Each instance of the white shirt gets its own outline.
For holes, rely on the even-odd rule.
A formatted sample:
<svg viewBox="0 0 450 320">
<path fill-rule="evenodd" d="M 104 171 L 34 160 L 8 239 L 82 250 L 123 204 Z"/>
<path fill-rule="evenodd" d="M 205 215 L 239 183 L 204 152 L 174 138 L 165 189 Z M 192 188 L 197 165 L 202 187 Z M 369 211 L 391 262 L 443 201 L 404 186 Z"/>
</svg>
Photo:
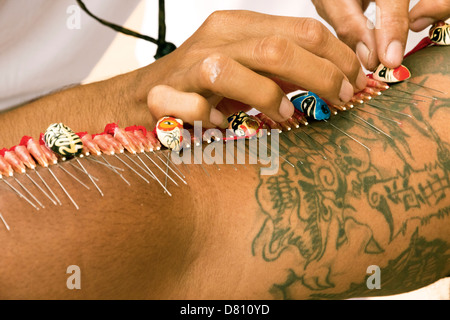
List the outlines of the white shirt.
<svg viewBox="0 0 450 320">
<path fill-rule="evenodd" d="M 80 83 L 89 73 L 99 61 L 116 35 L 116 32 L 102 25 L 83 12 L 77 5 L 75 0 L 0 0 L 0 111 L 4 110 L 68 85 Z M 86 0 L 84 2 L 89 10 L 103 19 L 119 24 L 123 24 L 136 7 L 140 0 Z"/>
</svg>

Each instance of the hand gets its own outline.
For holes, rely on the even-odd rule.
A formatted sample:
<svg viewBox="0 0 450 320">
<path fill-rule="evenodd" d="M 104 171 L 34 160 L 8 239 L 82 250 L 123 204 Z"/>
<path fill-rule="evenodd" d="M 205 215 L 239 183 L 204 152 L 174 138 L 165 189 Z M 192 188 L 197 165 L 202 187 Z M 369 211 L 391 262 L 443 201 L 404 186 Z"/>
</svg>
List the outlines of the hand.
<svg viewBox="0 0 450 320">
<path fill-rule="evenodd" d="M 450 0 L 421 0 L 411 11 L 409 15 L 410 21 L 410 27 L 412 31 L 418 32 L 423 30 L 427 27 L 431 25 L 435 22 L 441 20 L 447 20 L 450 16 Z"/>
<path fill-rule="evenodd" d="M 191 123 L 196 120 L 202 120 L 204 127 L 227 127 L 226 117 L 235 112 L 253 107 L 264 113 L 276 121 L 284 121 L 293 115 L 294 107 L 285 94 L 301 88 L 312 91 L 335 104 L 342 104 L 349 101 L 355 92 L 365 88 L 366 78 L 357 57 L 348 46 L 334 37 L 324 25 L 312 19 L 272 16 L 246 11 L 225 11 L 213 13 L 197 31 L 194 35 L 175 51 L 145 68 L 140 82 L 148 94 L 147 101 L 149 109 L 156 121 L 167 114 Z"/>
<path fill-rule="evenodd" d="M 339 38 L 352 48 L 357 54 L 362 64 L 369 70 L 374 70 L 381 63 L 390 68 L 396 68 L 402 63 L 409 29 L 409 0 L 376 0 L 376 4 L 379 9 L 377 17 L 377 26 L 370 26 L 368 20 L 364 15 L 364 13 L 371 1 L 367 0 L 312 0 L 320 16 L 333 26 Z"/>
</svg>

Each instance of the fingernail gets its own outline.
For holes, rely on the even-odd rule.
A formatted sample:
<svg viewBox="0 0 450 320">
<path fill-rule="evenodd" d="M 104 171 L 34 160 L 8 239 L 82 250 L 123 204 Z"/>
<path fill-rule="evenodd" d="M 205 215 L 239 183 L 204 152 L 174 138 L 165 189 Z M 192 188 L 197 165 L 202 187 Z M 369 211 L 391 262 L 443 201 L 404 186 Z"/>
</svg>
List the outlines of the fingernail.
<svg viewBox="0 0 450 320">
<path fill-rule="evenodd" d="M 345 103 L 351 100 L 354 94 L 353 86 L 346 80 L 344 80 L 342 84 L 339 96 L 340 100 Z"/>
<path fill-rule="evenodd" d="M 400 66 L 402 62 L 404 54 L 404 48 L 400 41 L 396 40 L 395 40 L 391 42 L 387 48 L 385 55 L 385 59 L 392 67 L 393 68 Z"/>
<path fill-rule="evenodd" d="M 358 90 L 363 90 L 367 85 L 367 79 L 366 75 L 363 71 L 362 69 L 361 69 L 358 76 L 356 81 L 356 85 Z"/>
<path fill-rule="evenodd" d="M 427 17 L 422 17 L 410 22 L 410 28 L 415 31 L 420 31 L 431 25 L 435 22 L 435 19 Z"/>
<path fill-rule="evenodd" d="M 281 116 L 285 119 L 291 118 L 294 112 L 294 107 L 290 100 L 286 97 L 283 97 L 280 105 L 279 112 Z"/>
<path fill-rule="evenodd" d="M 216 126 L 224 129 L 228 127 L 228 122 L 224 115 L 221 112 L 214 108 L 211 109 L 210 118 L 210 122 L 214 125 Z"/>
<path fill-rule="evenodd" d="M 371 52 L 366 45 L 362 42 L 358 42 L 358 43 L 356 46 L 356 53 L 361 63 L 362 64 L 367 68 L 369 64 L 369 59 Z"/>
</svg>

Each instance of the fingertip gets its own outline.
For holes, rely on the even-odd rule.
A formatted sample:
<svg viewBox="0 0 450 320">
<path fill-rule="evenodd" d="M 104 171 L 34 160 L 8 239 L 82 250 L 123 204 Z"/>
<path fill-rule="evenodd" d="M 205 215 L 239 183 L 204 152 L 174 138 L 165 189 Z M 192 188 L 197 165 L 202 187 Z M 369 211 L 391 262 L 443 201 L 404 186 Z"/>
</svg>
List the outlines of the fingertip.
<svg viewBox="0 0 450 320">
<path fill-rule="evenodd" d="M 393 40 L 387 46 L 381 61 L 386 67 L 391 68 L 395 68 L 399 67 L 402 63 L 405 49 L 403 44 L 399 41 L 397 40 Z"/>
<path fill-rule="evenodd" d="M 210 120 L 210 123 L 222 129 L 226 129 L 228 126 L 228 121 L 224 114 L 216 109 L 217 108 L 211 108 L 210 117 L 209 122 Z"/>
<path fill-rule="evenodd" d="M 361 69 L 358 75 L 356 82 L 356 87 L 358 91 L 360 91 L 366 88 L 367 84 L 367 79 L 366 75 L 362 69 Z"/>
<path fill-rule="evenodd" d="M 422 17 L 412 20 L 410 20 L 410 29 L 415 32 L 419 32 L 424 30 L 426 28 L 431 25 L 435 22 L 435 19 L 427 17 Z"/>
<path fill-rule="evenodd" d="M 288 119 L 293 115 L 295 108 L 291 101 L 285 96 L 283 96 L 279 109 L 279 113 L 283 121 L 285 121 Z"/>
<path fill-rule="evenodd" d="M 147 105 L 149 108 L 151 113 L 155 115 L 158 114 L 165 114 L 165 110 L 168 105 L 166 102 L 177 98 L 179 93 L 176 89 L 166 85 L 157 85 L 150 89 L 147 98 Z"/>
<path fill-rule="evenodd" d="M 372 54 L 372 50 L 368 50 L 370 49 L 362 42 L 358 42 L 356 46 L 356 54 L 362 65 L 366 68 L 368 68 L 369 64 L 370 55 Z"/>
<path fill-rule="evenodd" d="M 352 98 L 354 94 L 354 90 L 353 87 L 348 80 L 344 79 L 342 83 L 342 84 L 339 95 L 339 99 L 340 99 L 342 103 L 346 103 L 350 101 Z"/>
</svg>

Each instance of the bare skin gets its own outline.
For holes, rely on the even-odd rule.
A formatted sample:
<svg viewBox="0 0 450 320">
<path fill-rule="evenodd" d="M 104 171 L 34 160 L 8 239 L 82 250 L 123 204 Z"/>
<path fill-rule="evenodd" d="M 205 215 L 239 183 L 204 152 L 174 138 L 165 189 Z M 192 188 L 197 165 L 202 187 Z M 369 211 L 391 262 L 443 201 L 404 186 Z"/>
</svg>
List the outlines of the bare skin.
<svg viewBox="0 0 450 320">
<path fill-rule="evenodd" d="M 403 126 L 355 110 L 348 112 L 373 120 L 373 124 L 393 137 L 394 141 L 342 119 L 334 118 L 331 122 L 371 148 L 370 152 L 324 123 L 314 124 L 314 128 L 328 137 L 328 141 L 308 129 L 304 129 L 331 150 L 326 161 L 319 157 L 320 148 L 297 141 L 292 132 L 287 135 L 296 145 L 289 146 L 290 154 L 280 149 L 283 156 L 297 165 L 294 169 L 282 160 L 277 176 L 260 176 L 259 165 L 238 166 L 237 172 L 231 165 L 204 166 L 210 176 L 198 165 L 180 166 L 190 184 L 178 188 L 169 184 L 173 197 L 169 198 L 153 180 L 149 185 L 127 170 L 126 177 L 133 185 L 129 187 L 107 168 L 84 160 L 87 170 L 100 179 L 99 183 L 105 194 L 103 199 L 95 190 L 87 191 L 64 175 L 58 168 L 53 168 L 82 209 L 76 211 L 45 170 L 39 170 L 64 202 L 62 208 L 46 203 L 46 209 L 38 212 L 10 191 L 4 183 L 0 184 L 0 209 L 12 229 L 0 231 L 0 297 L 6 299 L 248 299 L 334 299 L 400 293 L 422 287 L 450 274 L 450 239 L 449 224 L 450 192 L 448 158 L 450 111 L 448 93 L 434 102 L 428 99 L 416 107 L 387 102 L 387 108 L 413 114 L 419 121 L 384 112 L 378 114 L 402 120 Z M 449 86 L 449 47 L 425 49 L 406 60 L 414 76 L 412 81 L 445 91 Z M 367 269 L 371 264 L 381 267 L 381 290 L 370 290 L 366 288 Z M 75 264 L 81 268 L 81 290 L 68 290 L 66 268 Z M 433 93 L 401 83 L 399 87 L 425 95 Z M 302 146 L 315 160 L 305 156 L 298 146 Z M 286 135 L 282 134 L 282 144 L 288 146 Z M 111 163 L 119 166 L 120 162 L 111 157 Z M 378 112 L 368 107 L 359 107 L 367 111 Z M 32 188 L 22 175 L 20 180 Z M 396 96 L 411 97 L 390 91 Z M 68 163 L 63 165 L 75 173 Z"/>
</svg>

